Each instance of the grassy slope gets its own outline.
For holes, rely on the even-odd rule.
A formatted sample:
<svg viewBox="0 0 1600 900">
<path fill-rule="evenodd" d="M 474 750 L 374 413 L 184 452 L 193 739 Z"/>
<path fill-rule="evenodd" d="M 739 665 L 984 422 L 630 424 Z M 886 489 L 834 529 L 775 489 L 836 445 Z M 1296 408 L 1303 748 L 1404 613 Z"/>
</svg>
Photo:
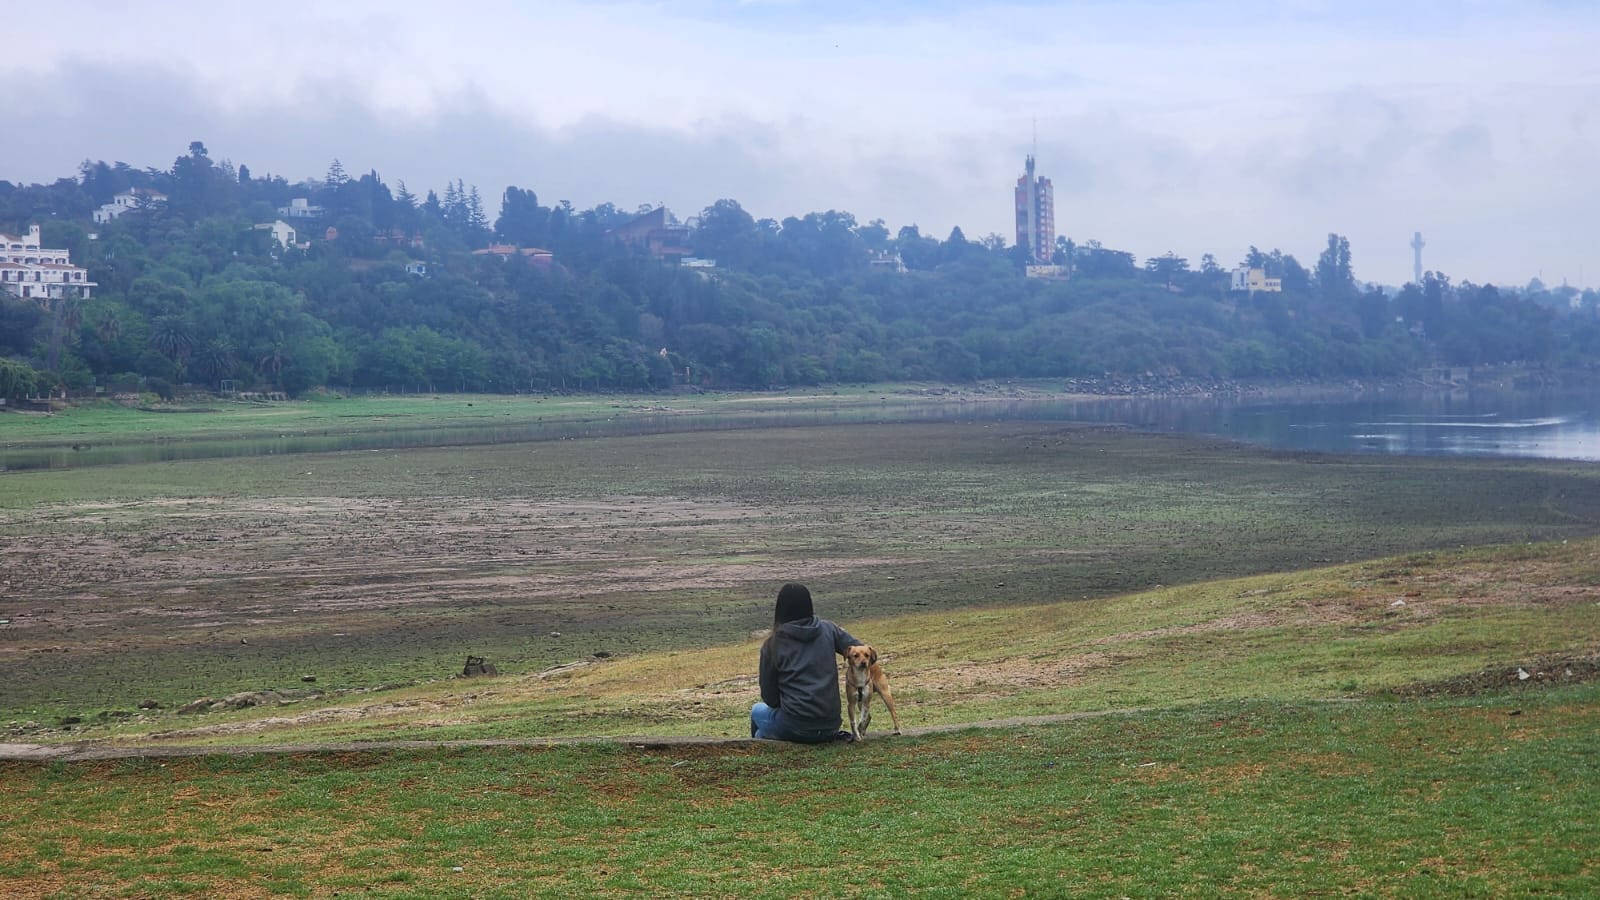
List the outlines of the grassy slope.
<svg viewBox="0 0 1600 900">
<path fill-rule="evenodd" d="M 777 745 L 636 752 L 621 748 L 507 749 L 167 760 L 44 766 L 0 763 L 0 831 L 25 838 L 0 844 L 0 892 L 10 896 L 322 896 L 354 892 L 400 897 L 647 896 L 745 897 L 1200 896 L 1218 895 L 1593 896 L 1599 891 L 1600 687 L 1592 684 L 1472 699 L 1335 705 L 1240 701 L 1040 727 L 808 748 Z"/>
<path fill-rule="evenodd" d="M 941 612 L 845 623 L 853 634 L 883 649 L 905 726 L 942 725 L 1016 716 L 1182 705 L 1221 700 L 1301 700 L 1384 695 L 1489 671 L 1489 681 L 1507 682 L 1518 667 L 1556 677 L 1576 665 L 1576 678 L 1590 677 L 1600 662 L 1600 538 L 1580 542 L 1423 554 L 1297 573 L 1215 582 L 1097 600 Z M 755 690 L 752 675 L 757 644 L 753 643 L 600 660 L 557 674 L 436 682 L 418 687 L 177 720 L 124 724 L 106 733 L 120 740 L 147 740 L 153 730 L 169 742 L 226 744 L 353 740 L 538 737 L 558 735 L 742 735 Z M 886 729 L 889 718 L 880 707 L 874 724 Z"/>
<path fill-rule="evenodd" d="M 1312 895 L 1585 896 L 1599 892 L 1600 683 L 1564 675 L 1593 676 L 1600 645 L 1600 540 L 1429 554 L 1069 603 L 916 615 L 850 623 L 896 655 L 890 664 L 909 725 L 1143 702 L 1158 708 L 1066 723 L 808 748 L 777 745 L 703 747 L 635 753 L 624 745 L 192 758 L 73 764 L 0 764 L 0 831 L 26 837 L 0 845 L 0 893 L 18 896 L 321 896 L 355 891 L 397 897 L 646 896 L 747 897 Z M 390 719 L 262 732 L 256 739 L 496 735 L 638 727 L 678 733 L 741 728 L 754 645 L 616 659 L 553 678 L 506 677 L 374 695 L 407 704 Z M 1395 697 L 1419 682 L 1443 688 L 1486 667 L 1504 687 L 1466 696 Z M 1329 692 L 1366 694 L 1358 703 L 1314 702 Z M 1525 683 L 1511 675 L 1519 663 L 1536 673 Z"/>
</svg>

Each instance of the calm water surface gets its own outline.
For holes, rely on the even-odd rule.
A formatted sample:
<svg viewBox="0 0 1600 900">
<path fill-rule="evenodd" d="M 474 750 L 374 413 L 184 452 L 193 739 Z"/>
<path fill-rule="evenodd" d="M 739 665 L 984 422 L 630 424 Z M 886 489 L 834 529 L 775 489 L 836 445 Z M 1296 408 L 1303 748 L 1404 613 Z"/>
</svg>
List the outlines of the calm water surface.
<svg viewBox="0 0 1600 900">
<path fill-rule="evenodd" d="M 630 415 L 584 421 L 339 433 L 288 434 L 270 438 L 198 440 L 117 445 L 15 449 L 0 448 L 0 471 L 19 471 L 172 460 L 348 450 L 492 444 L 614 435 L 720 430 L 766 426 L 931 421 L 1046 421 L 1118 424 L 1148 431 L 1208 435 L 1281 449 L 1346 453 L 1543 458 L 1600 462 L 1600 391 L 1553 393 L 1465 392 L 1406 399 L 1363 399 L 1338 402 L 1262 402 L 1233 399 L 1011 400 L 940 403 L 886 401 L 878 407 L 853 406 L 777 412 Z"/>
<path fill-rule="evenodd" d="M 1369 399 L 1335 402 L 1109 401 L 1088 416 L 1092 421 L 1119 422 L 1148 430 L 1211 435 L 1282 449 L 1350 453 L 1554 459 L 1600 461 L 1600 391 L 1553 393 L 1456 393 L 1405 399 Z"/>
</svg>

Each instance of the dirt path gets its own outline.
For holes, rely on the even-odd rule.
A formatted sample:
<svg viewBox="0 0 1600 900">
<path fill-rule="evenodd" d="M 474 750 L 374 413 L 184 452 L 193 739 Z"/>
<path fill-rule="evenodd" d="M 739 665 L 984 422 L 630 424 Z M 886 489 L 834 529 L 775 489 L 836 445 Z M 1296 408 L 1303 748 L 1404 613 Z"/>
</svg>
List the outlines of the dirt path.
<svg viewBox="0 0 1600 900">
<path fill-rule="evenodd" d="M 206 756 L 292 755 L 460 748 L 535 748 L 583 745 L 616 745 L 638 750 L 656 750 L 690 746 L 746 746 L 768 743 L 749 739 L 702 736 L 622 736 L 427 741 L 415 740 L 245 746 L 168 745 L 124 746 L 91 742 L 61 744 L 0 743 L 0 761 L 74 762 L 121 759 L 149 759 Z M 999 719 L 903 729 L 902 736 L 916 737 L 979 729 L 993 730 L 1060 723 L 1117 715 L 1134 715 L 1149 711 L 1145 708 L 1123 709 Z M 894 737 L 889 732 L 878 732 L 867 737 L 868 742 Z"/>
</svg>

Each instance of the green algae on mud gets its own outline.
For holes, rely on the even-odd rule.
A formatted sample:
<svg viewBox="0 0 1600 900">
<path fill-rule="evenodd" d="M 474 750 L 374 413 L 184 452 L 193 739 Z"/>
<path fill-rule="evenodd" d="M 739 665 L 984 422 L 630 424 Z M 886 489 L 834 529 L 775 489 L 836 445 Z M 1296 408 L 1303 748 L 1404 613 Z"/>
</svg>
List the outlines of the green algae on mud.
<svg viewBox="0 0 1600 900">
<path fill-rule="evenodd" d="M 49 726 L 64 718 L 132 714 L 143 699 L 169 710 L 198 697 L 304 686 L 338 692 L 449 676 L 469 653 L 488 656 L 505 674 L 527 673 L 604 653 L 621 655 L 733 643 L 768 623 L 775 586 L 794 578 L 812 583 L 822 613 L 847 622 L 912 613 L 1069 600 L 1457 546 L 1578 538 L 1600 533 L 1600 472 L 1582 464 L 1282 454 L 1220 442 L 1070 425 L 937 423 L 782 428 L 613 437 L 526 444 L 159 463 L 7 477 L 19 490 L 0 502 L 0 552 L 6 560 L 0 672 L 7 684 L 0 721 Z"/>
</svg>

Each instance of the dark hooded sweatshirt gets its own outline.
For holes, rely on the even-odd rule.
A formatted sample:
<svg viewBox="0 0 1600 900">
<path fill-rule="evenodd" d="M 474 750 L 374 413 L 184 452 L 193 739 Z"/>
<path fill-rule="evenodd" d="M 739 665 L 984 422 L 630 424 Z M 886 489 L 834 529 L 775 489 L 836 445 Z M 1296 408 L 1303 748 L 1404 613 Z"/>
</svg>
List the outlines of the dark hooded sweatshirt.
<svg viewBox="0 0 1600 900">
<path fill-rule="evenodd" d="M 860 642 L 831 621 L 812 616 L 776 626 L 771 637 L 761 647 L 759 667 L 760 698 L 769 706 L 781 710 L 786 726 L 797 731 L 838 730 L 841 721 L 840 696 L 835 655 Z"/>
</svg>

